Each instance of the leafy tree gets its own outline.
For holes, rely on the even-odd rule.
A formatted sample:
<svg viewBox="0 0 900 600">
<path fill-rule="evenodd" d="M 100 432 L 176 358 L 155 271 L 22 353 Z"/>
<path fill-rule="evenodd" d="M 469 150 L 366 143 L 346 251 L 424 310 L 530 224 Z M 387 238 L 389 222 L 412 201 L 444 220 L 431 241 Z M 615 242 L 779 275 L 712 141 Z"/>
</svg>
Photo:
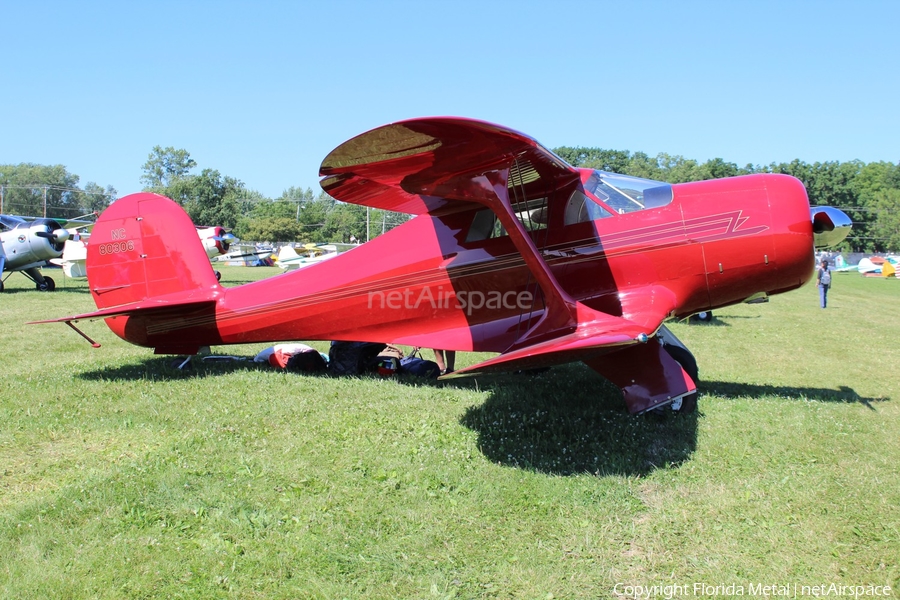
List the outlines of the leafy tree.
<svg viewBox="0 0 900 600">
<path fill-rule="evenodd" d="M 335 209 L 336 201 L 326 194 L 322 193 L 314 199 L 304 202 L 300 207 L 298 213 L 298 221 L 302 228 L 303 234 L 300 241 L 318 243 L 332 241 L 328 227 L 329 214 Z"/>
<path fill-rule="evenodd" d="M 149 155 L 147 160 L 142 167 L 143 174 L 140 181 L 146 185 L 145 190 L 160 193 L 170 187 L 177 181 L 187 176 L 192 168 L 198 166 L 185 149 L 176 149 L 170 146 L 164 149 L 160 146 L 155 146 Z"/>
<path fill-rule="evenodd" d="M 644 152 L 637 152 L 632 155 L 624 174 L 655 180 L 664 180 L 662 171 L 659 166 L 658 160 L 652 158 Z"/>
<path fill-rule="evenodd" d="M 242 239 L 275 242 L 290 242 L 302 239 L 304 234 L 302 228 L 294 218 L 276 217 L 264 217 L 260 218 L 242 220 L 239 235 Z"/>
<path fill-rule="evenodd" d="M 727 162 L 720 158 L 715 158 L 708 161 L 699 167 L 696 172 L 694 181 L 706 179 L 713 179 L 737 176 L 739 175 L 748 174 L 748 170 L 739 168 L 735 163 Z"/>
<path fill-rule="evenodd" d="M 288 218 L 298 222 L 301 205 L 288 201 L 279 198 L 275 200 L 255 203 L 250 213 L 253 218 L 268 218 L 273 217 Z"/>
<path fill-rule="evenodd" d="M 324 229 L 322 233 L 323 241 L 350 243 L 351 237 L 362 241 L 366 241 L 367 207 L 359 205 L 344 203 L 335 203 L 332 209 L 328 212 Z"/>
<path fill-rule="evenodd" d="M 884 188 L 876 197 L 872 199 L 869 205 L 875 213 L 876 217 L 869 230 L 872 235 L 872 245 L 876 250 L 897 252 L 900 248 L 900 189 L 894 188 Z"/>
<path fill-rule="evenodd" d="M 588 168 L 626 174 L 631 157 L 631 153 L 627 151 L 611 150 L 581 147 L 559 147 L 552 151 L 575 167 Z"/>
<path fill-rule="evenodd" d="M 283 192 L 281 196 L 277 199 L 296 204 L 303 204 L 314 201 L 315 197 L 312 190 L 309 188 L 303 189 L 292 186 Z"/>
<path fill-rule="evenodd" d="M 117 196 L 117 192 L 112 186 L 108 186 L 104 189 L 99 185 L 93 182 L 88 182 L 84 187 L 84 191 L 81 195 L 82 197 L 81 206 L 87 209 L 84 214 L 95 212 L 100 214 Z"/>
<path fill-rule="evenodd" d="M 900 213 L 900 203 L 897 196 L 900 191 L 900 166 L 887 162 L 875 162 L 863 165 L 852 183 L 858 198 L 858 205 L 853 212 L 854 228 L 858 222 L 863 223 L 867 234 L 864 245 L 875 251 L 883 251 L 900 249 L 900 230 L 898 220 Z"/>
<path fill-rule="evenodd" d="M 178 178 L 167 189 L 167 195 L 181 204 L 194 223 L 199 226 L 220 225 L 224 227 L 233 228 L 237 226 L 240 218 L 240 211 L 238 199 L 242 197 L 244 188 L 243 183 L 236 179 L 227 176 L 223 177 L 217 170 L 204 169 L 200 175 Z"/>
<path fill-rule="evenodd" d="M 71 218 L 104 208 L 116 195 L 115 189 L 109 186 L 105 191 L 94 183 L 89 183 L 85 191 L 78 188 L 79 176 L 68 172 L 63 165 L 41 165 L 30 163 L 22 163 L 17 165 L 0 165 L 0 185 L 3 189 L 3 213 L 31 216 L 46 216 L 63 219 Z M 90 195 L 84 193 L 89 190 Z"/>
</svg>

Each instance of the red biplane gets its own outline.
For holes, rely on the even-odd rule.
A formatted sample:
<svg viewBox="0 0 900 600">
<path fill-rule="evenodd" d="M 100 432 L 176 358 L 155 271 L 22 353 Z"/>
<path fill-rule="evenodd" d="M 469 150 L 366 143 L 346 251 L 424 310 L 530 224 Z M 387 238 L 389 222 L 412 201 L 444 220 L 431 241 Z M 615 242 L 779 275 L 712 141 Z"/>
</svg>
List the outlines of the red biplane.
<svg viewBox="0 0 900 600">
<path fill-rule="evenodd" d="M 815 246 L 837 243 L 849 230 L 850 218 L 833 208 L 810 209 L 804 185 L 789 175 L 762 174 L 674 185 L 571 166 L 527 135 L 493 124 L 461 118 L 439 117 L 399 121 L 362 134 L 335 148 L 321 164 L 322 189 L 341 201 L 418 215 L 408 222 L 351 251 L 306 269 L 227 289 L 219 285 L 189 218 L 174 201 L 145 192 L 119 199 L 100 215 L 88 247 L 87 273 L 98 311 L 54 320 L 64 322 L 102 318 L 120 338 L 163 354 L 195 354 L 202 346 L 298 340 L 341 340 L 387 342 L 452 350 L 500 353 L 453 375 L 529 369 L 580 360 L 621 388 L 629 411 L 635 414 L 667 405 L 685 412 L 695 408 L 697 369 L 692 356 L 664 325 L 664 321 L 796 289 L 812 277 Z"/>
</svg>

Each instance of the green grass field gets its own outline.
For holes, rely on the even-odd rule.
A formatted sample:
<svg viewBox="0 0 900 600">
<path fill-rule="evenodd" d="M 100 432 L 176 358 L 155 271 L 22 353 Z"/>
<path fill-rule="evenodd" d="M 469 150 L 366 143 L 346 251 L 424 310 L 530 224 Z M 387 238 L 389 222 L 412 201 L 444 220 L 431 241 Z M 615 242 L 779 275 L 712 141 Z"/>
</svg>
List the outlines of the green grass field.
<svg viewBox="0 0 900 600">
<path fill-rule="evenodd" d="M 700 413 L 692 416 L 629 417 L 615 390 L 588 369 L 574 363 L 536 376 L 506 375 L 438 383 L 296 375 L 246 363 L 200 363 L 189 374 L 169 369 L 169 359 L 118 340 L 99 322 L 81 324 L 103 347 L 95 350 L 63 324 L 25 326 L 26 322 L 94 310 L 85 283 L 66 281 L 57 271 L 57 292 L 39 294 L 20 274 L 10 277 L 0 298 L 3 361 L 0 375 L 0 598 L 617 598 L 638 594 L 631 586 L 685 585 L 685 596 L 722 596 L 693 584 L 745 586 L 747 596 L 760 585 L 890 585 L 898 597 L 900 571 L 900 282 L 837 274 L 827 310 L 820 310 L 813 286 L 774 298 L 766 305 L 742 305 L 718 311 L 711 325 L 676 323 L 669 327 L 693 350 L 701 369 Z M 275 274 L 277 269 L 223 268 L 228 285 Z M 252 356 L 264 345 L 215 348 L 218 353 Z M 457 363 L 469 364 L 479 357 L 462 353 Z"/>
</svg>

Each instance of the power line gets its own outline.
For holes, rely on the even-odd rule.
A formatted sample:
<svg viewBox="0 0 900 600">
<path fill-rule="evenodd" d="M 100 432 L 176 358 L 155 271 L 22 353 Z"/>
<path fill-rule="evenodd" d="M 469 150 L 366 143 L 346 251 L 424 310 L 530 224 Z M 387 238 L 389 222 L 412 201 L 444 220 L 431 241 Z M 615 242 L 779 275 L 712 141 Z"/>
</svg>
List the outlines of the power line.
<svg viewBox="0 0 900 600">
<path fill-rule="evenodd" d="M 33 184 L 27 185 L 5 184 L 0 184 L 0 188 L 5 189 L 11 189 L 52 190 L 77 193 L 95 196 L 116 197 L 116 194 L 105 192 L 92 192 L 81 189 L 47 184 Z"/>
</svg>

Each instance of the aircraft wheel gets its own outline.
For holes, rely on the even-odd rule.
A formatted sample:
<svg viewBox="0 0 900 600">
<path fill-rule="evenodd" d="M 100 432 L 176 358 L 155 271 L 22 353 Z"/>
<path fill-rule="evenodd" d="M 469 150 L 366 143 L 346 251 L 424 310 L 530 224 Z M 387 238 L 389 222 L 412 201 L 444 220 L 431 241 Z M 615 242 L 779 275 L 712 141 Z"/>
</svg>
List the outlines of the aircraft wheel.
<svg viewBox="0 0 900 600">
<path fill-rule="evenodd" d="M 713 317 L 712 311 L 703 311 L 695 315 L 698 321 L 706 323 L 711 322 Z"/>
<path fill-rule="evenodd" d="M 0 291 L 1 293 L 4 289 L 4 284 L 2 280 L 0 280 Z"/>
<path fill-rule="evenodd" d="M 221 272 L 220 272 L 216 270 L 215 272 L 214 270 L 217 281 L 220 281 L 221 279 Z"/>
<path fill-rule="evenodd" d="M 664 347 L 671 357 L 676 360 L 690 377 L 694 381 L 695 385 L 699 384 L 699 372 L 696 360 L 692 354 L 687 350 L 679 346 L 667 344 Z M 695 392 L 681 398 L 681 406 L 674 410 L 680 413 L 692 413 L 696 411 L 698 400 L 698 392 Z"/>
<path fill-rule="evenodd" d="M 53 279 L 45 276 L 42 283 L 38 283 L 36 287 L 38 291 L 47 291 L 47 292 L 55 290 L 55 283 Z"/>
</svg>

